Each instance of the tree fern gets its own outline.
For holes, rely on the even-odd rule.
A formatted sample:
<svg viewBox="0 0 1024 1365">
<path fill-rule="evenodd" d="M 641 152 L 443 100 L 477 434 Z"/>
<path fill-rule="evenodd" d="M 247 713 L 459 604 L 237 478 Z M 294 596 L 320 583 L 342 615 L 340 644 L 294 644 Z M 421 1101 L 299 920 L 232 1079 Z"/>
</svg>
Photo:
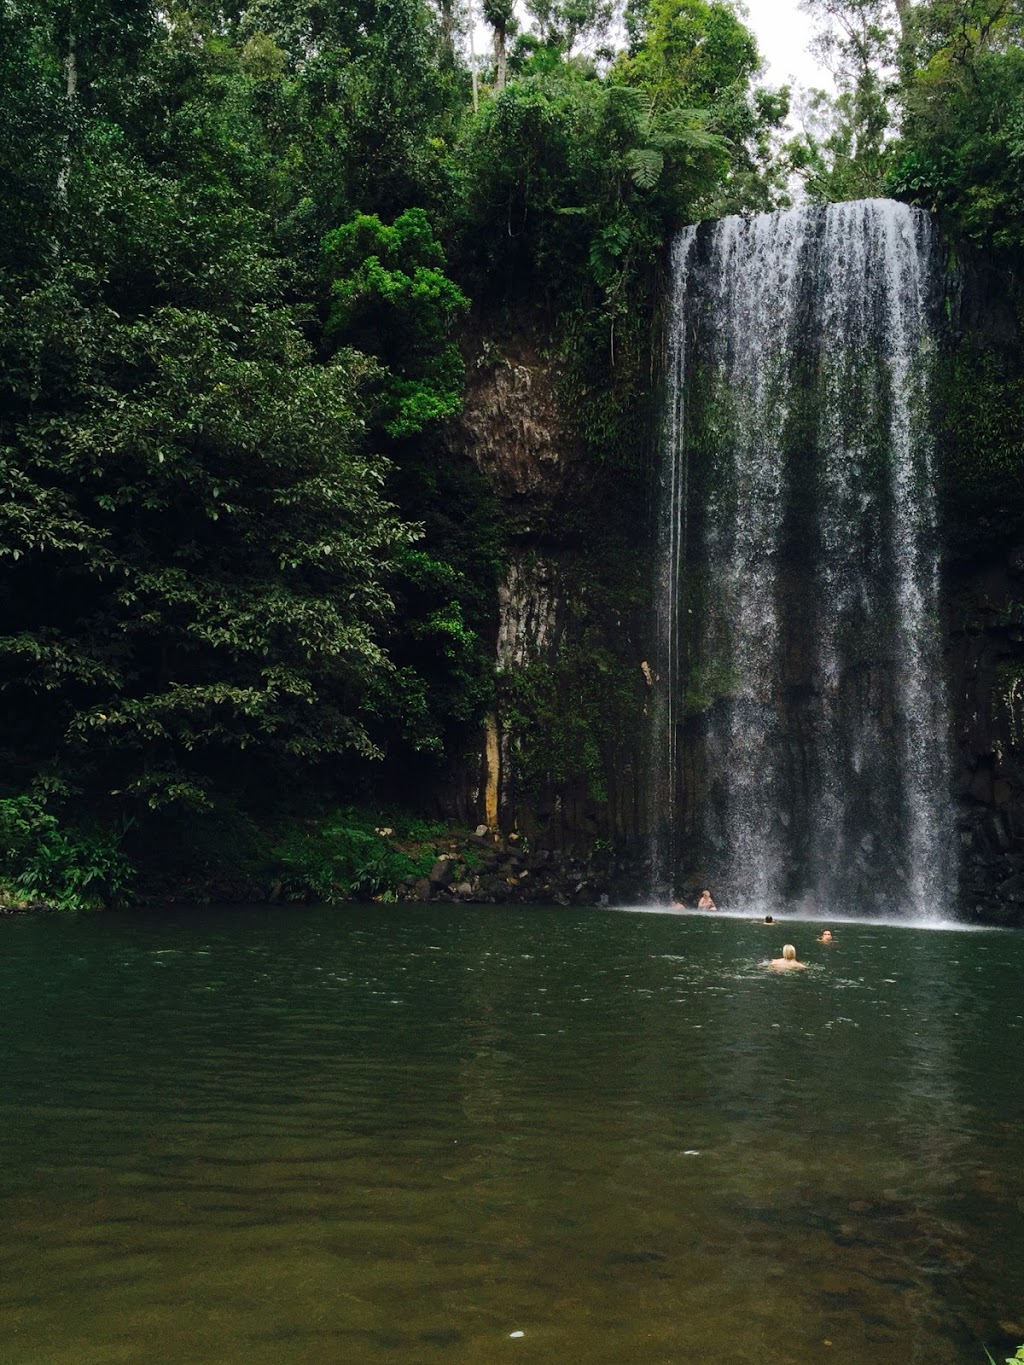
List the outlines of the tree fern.
<svg viewBox="0 0 1024 1365">
<path fill-rule="evenodd" d="M 624 163 L 637 187 L 643 190 L 650 190 L 657 184 L 664 166 L 664 157 L 662 152 L 653 146 L 634 148 L 625 154 Z"/>
</svg>

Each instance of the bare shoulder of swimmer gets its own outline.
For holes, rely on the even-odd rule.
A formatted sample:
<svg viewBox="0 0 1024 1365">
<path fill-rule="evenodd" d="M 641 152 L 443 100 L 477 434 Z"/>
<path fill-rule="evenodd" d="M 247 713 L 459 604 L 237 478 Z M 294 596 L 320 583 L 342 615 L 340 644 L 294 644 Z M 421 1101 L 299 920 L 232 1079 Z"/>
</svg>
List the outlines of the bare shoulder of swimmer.
<svg viewBox="0 0 1024 1365">
<path fill-rule="evenodd" d="M 773 969 L 777 971 L 796 969 L 805 969 L 807 964 L 797 961 L 795 946 L 787 944 L 783 948 L 781 957 L 772 960 L 770 964 Z"/>
</svg>

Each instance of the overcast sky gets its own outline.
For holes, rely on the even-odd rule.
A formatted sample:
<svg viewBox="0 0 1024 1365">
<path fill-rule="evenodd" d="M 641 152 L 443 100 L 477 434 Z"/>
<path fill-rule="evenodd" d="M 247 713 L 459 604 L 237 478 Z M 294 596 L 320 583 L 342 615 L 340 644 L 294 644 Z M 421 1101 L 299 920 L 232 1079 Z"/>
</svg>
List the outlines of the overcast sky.
<svg viewBox="0 0 1024 1365">
<path fill-rule="evenodd" d="M 759 49 L 768 64 L 766 79 L 769 84 L 778 85 L 794 81 L 806 87 L 830 88 L 832 83 L 829 74 L 821 69 L 808 50 L 812 29 L 810 19 L 798 7 L 796 0 L 744 0 L 749 16 L 746 22 L 757 38 Z"/>
</svg>

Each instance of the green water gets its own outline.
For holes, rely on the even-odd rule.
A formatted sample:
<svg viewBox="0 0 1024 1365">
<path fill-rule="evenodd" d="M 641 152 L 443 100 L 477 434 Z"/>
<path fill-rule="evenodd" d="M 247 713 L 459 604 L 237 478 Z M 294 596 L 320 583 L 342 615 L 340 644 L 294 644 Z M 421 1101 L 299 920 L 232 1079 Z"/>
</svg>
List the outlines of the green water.
<svg viewBox="0 0 1024 1365">
<path fill-rule="evenodd" d="M 267 910 L 0 921 L 3 1046 L 0 1358 L 6 1365 L 220 1362 L 609 1362 L 843 1362 L 864 1365 L 979 1361 L 1024 1338 L 1024 936 L 839 924 L 831 950 L 813 943 L 818 927 L 647 913 L 420 906 L 414 909 Z M 792 940 L 811 969 L 779 978 L 758 963 Z"/>
</svg>

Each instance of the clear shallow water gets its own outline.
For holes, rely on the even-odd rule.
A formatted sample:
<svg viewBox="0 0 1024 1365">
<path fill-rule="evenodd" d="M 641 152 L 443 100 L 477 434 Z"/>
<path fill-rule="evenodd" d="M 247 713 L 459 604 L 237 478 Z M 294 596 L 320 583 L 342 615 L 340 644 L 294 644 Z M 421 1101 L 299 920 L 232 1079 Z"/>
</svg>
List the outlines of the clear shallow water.
<svg viewBox="0 0 1024 1365">
<path fill-rule="evenodd" d="M 831 950 L 816 944 L 810 921 L 772 928 L 737 918 L 468 907 L 202 912 L 179 915 L 0 921 L 3 1048 L 0 1177 L 4 1229 L 0 1321 L 4 1365 L 139 1362 L 609 1362 L 852 1362 L 857 1365 L 984 1361 L 982 1347 L 1024 1342 L 1024 936 L 839 923 Z M 791 940 L 811 969 L 779 978 L 758 964 Z"/>
</svg>

